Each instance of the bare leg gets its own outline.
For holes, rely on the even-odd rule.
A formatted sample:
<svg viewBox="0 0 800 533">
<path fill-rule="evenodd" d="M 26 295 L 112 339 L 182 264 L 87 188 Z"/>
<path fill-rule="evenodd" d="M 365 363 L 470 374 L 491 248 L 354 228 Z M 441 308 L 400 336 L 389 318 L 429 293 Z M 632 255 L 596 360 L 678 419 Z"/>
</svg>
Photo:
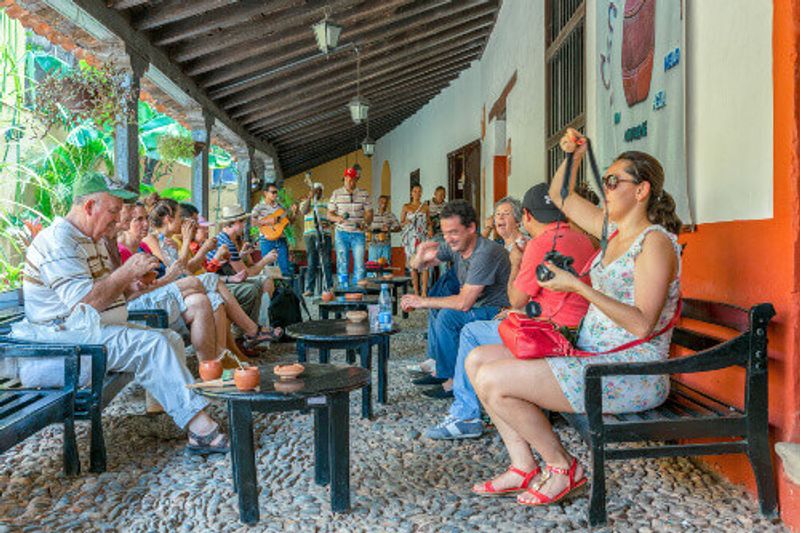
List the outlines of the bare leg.
<svg viewBox="0 0 800 533">
<path fill-rule="evenodd" d="M 571 412 L 572 408 L 562 391 L 546 360 L 542 359 L 532 360 L 502 359 L 491 363 L 484 364 L 476 375 L 471 378 L 478 394 L 501 434 L 511 456 L 512 464 L 524 470 L 518 463 L 529 463 L 531 456 L 530 445 L 537 450 L 548 465 L 569 469 L 572 458 L 563 446 L 542 409 L 566 412 Z M 539 490 L 545 495 L 554 496 L 568 486 L 568 477 L 561 475 L 551 475 Z M 500 345 L 481 347 L 475 350 L 507 350 Z M 584 475 L 580 465 L 574 475 L 577 480 Z M 533 496 L 525 495 L 524 500 L 535 501 Z M 536 383 L 536 387 L 531 387 L 530 383 Z M 506 480 L 498 479 L 499 484 Z"/>
<path fill-rule="evenodd" d="M 274 293 L 275 289 L 275 285 L 273 280 L 270 278 L 266 278 L 268 279 L 265 279 L 262 285 L 262 292 L 269 295 L 271 298 Z"/>
<path fill-rule="evenodd" d="M 200 411 L 189 423 L 186 429 L 198 435 L 203 436 L 207 435 L 217 429 L 218 425 L 205 411 Z M 211 446 L 218 446 L 227 443 L 227 436 L 222 433 L 211 442 Z M 194 442 L 190 437 L 190 443 Z"/>
<path fill-rule="evenodd" d="M 426 269 L 421 272 L 421 296 L 423 297 L 427 297 L 428 283 L 429 271 Z"/>
<path fill-rule="evenodd" d="M 240 349 L 236 343 L 233 334 L 228 327 L 228 333 L 226 336 L 226 343 L 227 349 L 234 353 L 241 361 L 247 361 L 249 360 L 245 355 Z"/>
<path fill-rule="evenodd" d="M 410 270 L 413 291 L 415 295 L 420 295 L 419 284 L 419 275 L 417 270 L 411 269 L 411 272 Z"/>
<path fill-rule="evenodd" d="M 191 342 L 195 349 L 199 360 L 201 361 L 215 359 L 218 353 L 217 349 L 216 331 L 214 325 L 214 315 L 209 300 L 205 293 L 199 293 L 195 292 L 183 297 L 188 308 L 183 317 L 190 329 L 190 336 Z"/>
<path fill-rule="evenodd" d="M 224 302 L 224 309 L 228 318 L 238 326 L 248 335 L 256 335 L 258 332 L 258 326 L 247 314 L 241 307 L 236 299 L 224 283 L 219 282 L 217 286 L 217 290 Z"/>
</svg>

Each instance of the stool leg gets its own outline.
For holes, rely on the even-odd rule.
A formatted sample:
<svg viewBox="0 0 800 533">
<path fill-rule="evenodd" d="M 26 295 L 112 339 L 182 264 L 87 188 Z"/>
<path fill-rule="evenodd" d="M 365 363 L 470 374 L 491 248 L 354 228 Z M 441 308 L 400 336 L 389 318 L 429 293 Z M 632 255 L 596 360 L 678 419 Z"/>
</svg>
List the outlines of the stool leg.
<svg viewBox="0 0 800 533">
<path fill-rule="evenodd" d="M 303 363 L 307 362 L 306 347 L 305 343 L 302 339 L 298 339 L 296 343 L 296 347 L 298 358 L 298 362 Z"/>
<path fill-rule="evenodd" d="M 390 337 L 387 335 L 382 336 L 378 346 L 379 350 L 378 357 L 378 401 L 384 405 L 387 401 L 388 373 L 388 365 Z"/>
<path fill-rule="evenodd" d="M 330 350 L 327 348 L 319 348 L 319 362 L 323 364 L 327 364 L 329 361 L 330 354 Z"/>
<path fill-rule="evenodd" d="M 351 365 L 355 363 L 355 350 L 349 349 L 347 350 L 346 351 L 346 359 L 347 363 Z"/>
<path fill-rule="evenodd" d="M 331 498 L 331 509 L 335 512 L 343 512 L 350 510 L 350 487 L 349 468 L 350 464 L 349 433 L 349 394 L 344 392 L 334 394 L 329 397 L 330 421 L 329 419 Z"/>
<path fill-rule="evenodd" d="M 233 485 L 233 492 L 238 493 L 238 470 L 236 462 L 236 454 L 232 451 L 238 448 L 238 445 L 236 437 L 236 432 L 230 429 L 229 434 L 231 453 L 230 452 L 231 458 Z M 227 405 L 229 424 L 232 429 L 233 421 L 233 402 L 229 401 Z"/>
</svg>

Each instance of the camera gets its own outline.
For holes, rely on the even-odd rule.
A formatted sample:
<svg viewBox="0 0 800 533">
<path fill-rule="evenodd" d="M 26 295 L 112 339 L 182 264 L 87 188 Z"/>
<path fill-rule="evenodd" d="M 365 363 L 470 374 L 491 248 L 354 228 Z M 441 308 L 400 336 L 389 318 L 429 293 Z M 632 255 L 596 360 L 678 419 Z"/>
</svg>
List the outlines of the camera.
<svg viewBox="0 0 800 533">
<path fill-rule="evenodd" d="M 527 303 L 525 308 L 526 314 L 528 318 L 536 318 L 542 315 L 542 310 L 541 305 L 537 302 L 532 300 Z"/>
<path fill-rule="evenodd" d="M 539 264 L 536 268 L 536 274 L 539 281 L 544 282 L 548 281 L 554 277 L 555 275 L 544 263 L 549 261 L 559 268 L 569 272 L 578 277 L 578 274 L 573 267 L 574 258 L 562 254 L 554 250 L 549 252 L 545 255 L 543 263 Z"/>
</svg>

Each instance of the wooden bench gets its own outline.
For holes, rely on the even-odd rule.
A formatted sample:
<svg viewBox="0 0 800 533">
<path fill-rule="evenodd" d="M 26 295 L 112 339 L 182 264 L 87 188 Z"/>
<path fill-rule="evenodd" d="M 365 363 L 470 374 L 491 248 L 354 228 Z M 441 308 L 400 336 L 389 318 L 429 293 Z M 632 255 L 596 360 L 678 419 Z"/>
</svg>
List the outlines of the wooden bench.
<svg viewBox="0 0 800 533">
<path fill-rule="evenodd" d="M 585 369 L 585 396 L 586 414 L 561 413 L 567 422 L 578 430 L 591 449 L 591 494 L 589 521 L 592 526 L 606 524 L 605 460 L 742 453 L 747 455 L 755 475 L 761 512 L 768 517 L 777 516 L 777 497 L 768 436 L 767 327 L 775 312 L 771 304 L 757 305 L 748 310 L 727 304 L 684 298 L 681 325 L 674 330 L 671 343 L 694 353 L 657 362 L 603 364 L 591 365 Z M 634 414 L 605 415 L 601 411 L 602 378 L 606 376 L 676 374 L 688 374 L 717 370 L 736 366 L 743 367 L 746 373 L 743 392 L 744 404 L 742 408 L 674 380 L 667 401 L 658 408 Z M 735 337 L 726 340 L 697 330 L 707 331 L 715 326 L 738 332 Z M 624 446 L 631 442 L 647 442 L 646 446 Z M 696 321 L 689 330 L 686 318 Z M 703 442 L 684 442 L 698 439 Z"/>
<path fill-rule="evenodd" d="M 126 385 L 132 381 L 133 373 L 107 372 L 107 349 L 102 345 L 81 344 L 76 346 L 79 356 L 90 356 L 92 381 L 89 387 L 78 388 L 75 395 L 75 418 L 79 420 L 89 420 L 91 424 L 90 441 L 90 471 L 94 473 L 104 472 L 107 467 L 107 456 L 102 423 L 102 411 Z M 0 293 L 0 341 L 21 346 L 50 346 L 49 344 L 33 343 L 12 339 L 6 336 L 10 331 L 10 324 L 24 317 L 24 303 L 22 289 Z M 163 329 L 168 328 L 168 316 L 164 310 L 146 310 L 144 311 L 129 311 L 129 322 L 144 322 L 149 327 Z M 95 379 L 94 376 L 104 376 L 104 379 Z"/>
<path fill-rule="evenodd" d="M 24 389 L 17 380 L 0 378 L 0 453 L 4 452 L 50 424 L 64 422 L 63 456 L 63 464 L 65 475 L 78 475 L 80 468 L 74 425 L 74 416 L 75 394 L 77 389 L 79 361 L 77 347 L 61 345 L 23 346 L 15 344 L 0 343 L 0 358 L 64 357 L 64 383 L 61 388 L 47 389 Z"/>
</svg>

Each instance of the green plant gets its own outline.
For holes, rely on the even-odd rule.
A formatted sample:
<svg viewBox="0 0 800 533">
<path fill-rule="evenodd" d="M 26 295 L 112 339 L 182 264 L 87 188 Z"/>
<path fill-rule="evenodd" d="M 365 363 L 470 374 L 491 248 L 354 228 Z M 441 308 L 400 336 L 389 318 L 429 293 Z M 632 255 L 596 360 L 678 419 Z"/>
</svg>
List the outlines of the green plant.
<svg viewBox="0 0 800 533">
<path fill-rule="evenodd" d="M 162 136 L 158 139 L 157 146 L 158 153 L 162 161 L 166 163 L 171 163 L 191 161 L 194 156 L 195 145 L 190 135 L 176 135 L 166 135 Z"/>
</svg>

